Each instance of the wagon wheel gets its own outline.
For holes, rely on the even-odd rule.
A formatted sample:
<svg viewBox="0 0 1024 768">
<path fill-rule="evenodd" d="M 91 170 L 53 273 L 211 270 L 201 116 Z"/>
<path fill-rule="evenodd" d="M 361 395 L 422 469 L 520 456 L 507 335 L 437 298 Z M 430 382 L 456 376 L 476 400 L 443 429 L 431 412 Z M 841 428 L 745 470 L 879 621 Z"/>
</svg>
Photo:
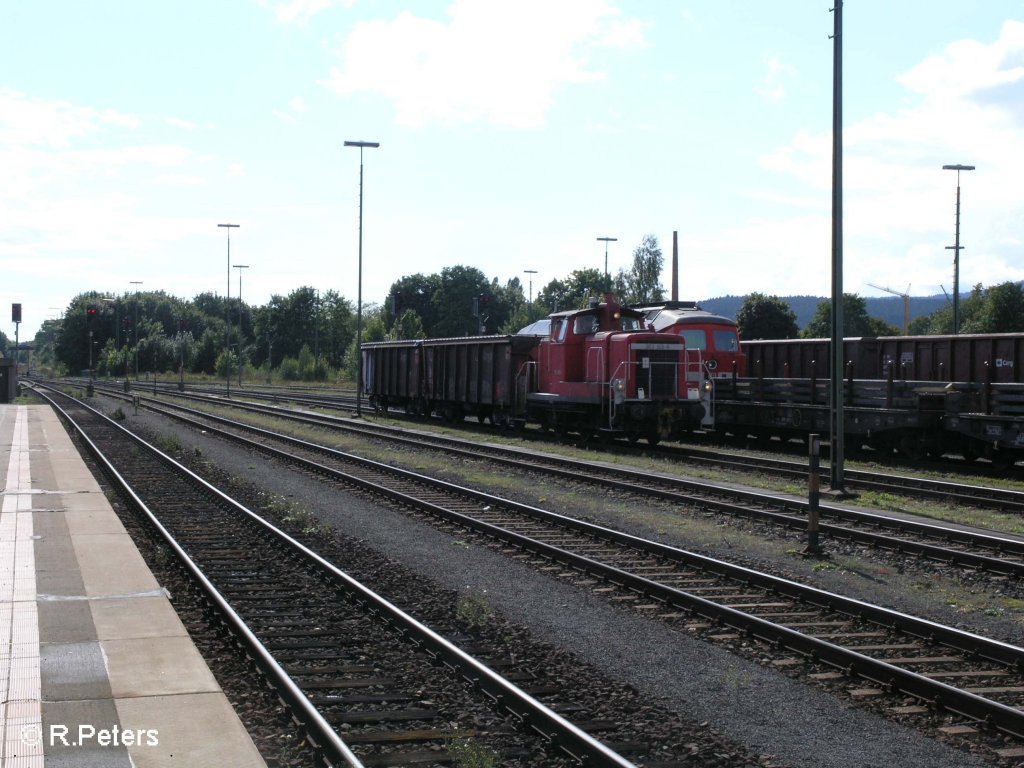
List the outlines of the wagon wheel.
<svg viewBox="0 0 1024 768">
<path fill-rule="evenodd" d="M 964 438 L 961 448 L 961 452 L 964 458 L 968 462 L 974 462 L 981 458 L 985 452 L 985 446 L 971 438 Z"/>
<path fill-rule="evenodd" d="M 917 462 L 922 460 L 927 456 L 926 447 L 921 439 L 915 435 L 904 435 L 900 440 L 899 449 L 901 454 L 911 461 Z"/>
</svg>

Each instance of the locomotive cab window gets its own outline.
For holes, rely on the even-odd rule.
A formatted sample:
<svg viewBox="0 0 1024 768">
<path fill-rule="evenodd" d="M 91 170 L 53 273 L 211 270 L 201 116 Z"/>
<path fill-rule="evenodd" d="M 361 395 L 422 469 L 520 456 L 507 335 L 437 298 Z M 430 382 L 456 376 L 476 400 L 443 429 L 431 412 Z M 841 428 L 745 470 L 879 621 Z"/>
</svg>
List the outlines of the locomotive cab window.
<svg viewBox="0 0 1024 768">
<path fill-rule="evenodd" d="M 565 340 L 568 325 L 563 319 L 557 319 L 552 321 L 551 332 L 551 338 L 556 341 L 561 342 Z"/>
<path fill-rule="evenodd" d="M 625 331 L 634 331 L 643 330 L 641 322 L 638 318 L 630 317 L 622 317 L 620 330 Z"/>
<path fill-rule="evenodd" d="M 701 329 L 684 329 L 679 333 L 684 339 L 686 348 L 692 350 L 698 350 L 703 351 L 707 349 L 707 341 L 706 332 Z"/>
<path fill-rule="evenodd" d="M 599 328 L 598 318 L 593 315 L 580 315 L 575 318 L 574 325 L 574 334 L 579 335 L 589 335 L 597 332 Z"/>
<path fill-rule="evenodd" d="M 739 341 L 736 332 L 729 330 L 715 330 L 714 337 L 715 349 L 719 351 L 734 352 L 739 351 Z"/>
</svg>

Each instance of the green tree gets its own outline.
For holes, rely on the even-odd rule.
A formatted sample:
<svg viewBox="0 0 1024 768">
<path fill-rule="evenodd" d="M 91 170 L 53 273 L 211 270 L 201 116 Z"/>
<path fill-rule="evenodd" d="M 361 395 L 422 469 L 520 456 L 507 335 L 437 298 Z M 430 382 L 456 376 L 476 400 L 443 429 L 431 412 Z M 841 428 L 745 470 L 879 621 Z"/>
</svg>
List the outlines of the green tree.
<svg viewBox="0 0 1024 768">
<path fill-rule="evenodd" d="M 341 367 L 347 350 L 356 333 L 356 316 L 354 304 L 345 299 L 331 288 L 321 295 L 317 314 L 319 347 L 320 355 L 328 366 L 336 369 Z M 364 304 L 364 315 L 367 308 Z"/>
<path fill-rule="evenodd" d="M 383 304 L 385 322 L 391 328 L 397 316 L 407 311 L 415 312 L 421 320 L 424 330 L 428 335 L 437 322 L 437 314 L 433 299 L 441 284 L 440 276 L 435 274 L 428 276 L 420 274 L 403 277 L 391 285 L 387 299 Z"/>
<path fill-rule="evenodd" d="M 896 336 L 901 335 L 901 328 L 887 322 L 883 318 L 871 317 L 869 320 L 869 333 L 866 335 L 875 336 Z"/>
<path fill-rule="evenodd" d="M 417 339 L 427 338 L 421 319 L 415 310 L 408 309 L 400 313 L 392 325 L 389 338 L 394 340 Z"/>
<path fill-rule="evenodd" d="M 737 314 L 740 338 L 749 340 L 762 339 L 790 339 L 798 337 L 799 330 L 795 313 L 787 302 L 777 297 L 755 292 L 749 295 L 744 301 Z"/>
<path fill-rule="evenodd" d="M 364 323 L 362 337 L 362 343 L 368 343 L 387 340 L 388 329 L 385 322 L 383 308 L 375 307 L 364 313 L 363 317 Z M 344 359 L 344 374 L 352 383 L 357 381 L 357 370 L 359 356 L 354 337 Z"/>
<path fill-rule="evenodd" d="M 478 319 L 473 316 L 473 299 L 484 293 L 492 293 L 491 286 L 482 272 L 477 268 L 458 265 L 444 268 L 441 273 L 439 282 L 431 299 L 431 305 L 435 313 L 435 324 L 426 327 L 427 334 L 433 338 L 457 337 L 476 334 L 478 330 Z"/>
<path fill-rule="evenodd" d="M 867 312 L 865 299 L 855 294 L 844 294 L 843 301 L 843 337 L 849 337 L 872 336 L 872 325 Z M 831 299 L 826 299 L 818 304 L 815 314 L 801 334 L 802 338 L 830 338 L 832 333 L 831 308 Z"/>
<path fill-rule="evenodd" d="M 981 327 L 980 317 L 985 303 L 985 292 L 981 284 L 976 284 L 969 295 L 960 301 L 960 332 L 982 332 L 974 330 Z M 916 318 L 911 324 L 912 331 L 929 335 L 948 335 L 953 333 L 953 309 L 951 299 L 947 304 L 941 307 L 923 320 Z"/>
<path fill-rule="evenodd" d="M 979 311 L 967 323 L 962 323 L 964 333 L 1010 333 L 1024 330 L 1024 291 L 1018 282 L 1005 282 L 991 287 L 985 292 L 983 303 Z"/>
<path fill-rule="evenodd" d="M 612 284 L 599 269 L 574 270 L 565 280 L 553 280 L 538 292 L 536 303 L 547 310 L 545 314 L 557 311 L 564 311 L 586 307 L 591 298 L 603 298 L 604 293 L 611 290 Z"/>
<path fill-rule="evenodd" d="M 664 295 L 660 282 L 660 276 L 663 266 L 663 254 L 656 236 L 652 234 L 646 234 L 639 245 L 634 249 L 632 267 L 628 273 L 620 272 L 616 290 L 620 293 L 619 300 L 624 304 L 647 304 L 663 301 Z"/>
<path fill-rule="evenodd" d="M 285 296 L 273 294 L 265 310 L 258 313 L 256 332 L 262 339 L 269 328 L 272 332 L 273 342 L 271 366 L 276 368 L 286 356 L 296 358 L 304 345 L 314 348 L 319 345 L 319 306 L 316 289 L 308 286 L 304 286 L 294 290 Z"/>
<path fill-rule="evenodd" d="M 935 313 L 931 315 L 920 315 L 912 319 L 909 325 L 908 332 L 910 336 L 921 335 L 926 335 L 930 333 L 931 324 Z"/>
</svg>

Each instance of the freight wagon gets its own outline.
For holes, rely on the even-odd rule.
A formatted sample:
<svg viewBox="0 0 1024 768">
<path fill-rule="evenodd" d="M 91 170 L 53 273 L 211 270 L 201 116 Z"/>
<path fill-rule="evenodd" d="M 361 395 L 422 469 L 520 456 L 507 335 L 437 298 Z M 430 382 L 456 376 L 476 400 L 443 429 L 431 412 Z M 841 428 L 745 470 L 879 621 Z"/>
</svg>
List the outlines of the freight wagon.
<svg viewBox="0 0 1024 768">
<path fill-rule="evenodd" d="M 542 335 L 527 334 L 369 343 L 362 346 L 363 388 L 373 406 L 384 411 L 393 406 L 418 414 L 437 414 L 454 421 L 471 416 L 500 425 L 519 425 L 529 422 L 560 432 L 622 436 L 634 441 L 643 437 L 652 443 L 713 424 L 712 389 L 700 350 L 688 350 L 683 338 L 647 331 L 642 313 L 620 306 L 609 293 L 603 303 L 594 302 L 585 309 L 554 313 Z"/>
<path fill-rule="evenodd" d="M 904 336 L 848 338 L 844 340 L 844 359 L 847 369 L 843 375 L 864 379 L 888 379 L 891 373 L 894 379 L 942 382 L 1024 382 L 1024 333 L 931 336 Z M 830 368 L 830 339 L 794 339 L 743 341 L 741 345 L 746 354 L 751 375 L 773 378 L 828 378 Z"/>
</svg>

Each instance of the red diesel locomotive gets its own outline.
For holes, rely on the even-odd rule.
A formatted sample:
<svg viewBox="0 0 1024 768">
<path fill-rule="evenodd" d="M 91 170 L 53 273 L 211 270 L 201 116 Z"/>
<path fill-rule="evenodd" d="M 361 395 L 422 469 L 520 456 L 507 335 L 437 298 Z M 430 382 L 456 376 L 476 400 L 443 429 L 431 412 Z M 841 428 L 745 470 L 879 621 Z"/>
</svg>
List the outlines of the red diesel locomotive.
<svg viewBox="0 0 1024 768">
<path fill-rule="evenodd" d="M 747 373 L 747 356 L 740 344 L 737 321 L 704 310 L 694 302 L 682 301 L 668 301 L 657 304 L 635 307 L 645 314 L 648 326 L 659 333 L 674 334 L 684 338 L 687 348 L 701 352 L 711 378 L 745 377 Z"/>
<path fill-rule="evenodd" d="M 621 307 L 609 293 L 603 303 L 592 302 L 588 308 L 552 314 L 542 335 L 490 336 L 369 343 L 362 345 L 363 389 L 374 407 L 383 411 L 395 405 L 415 414 L 439 414 L 454 421 L 470 415 L 500 425 L 518 425 L 529 422 L 560 432 L 621 436 L 633 440 L 644 438 L 652 443 L 713 425 L 712 388 L 701 350 L 689 350 L 683 338 L 649 331 L 643 312 Z"/>
</svg>

